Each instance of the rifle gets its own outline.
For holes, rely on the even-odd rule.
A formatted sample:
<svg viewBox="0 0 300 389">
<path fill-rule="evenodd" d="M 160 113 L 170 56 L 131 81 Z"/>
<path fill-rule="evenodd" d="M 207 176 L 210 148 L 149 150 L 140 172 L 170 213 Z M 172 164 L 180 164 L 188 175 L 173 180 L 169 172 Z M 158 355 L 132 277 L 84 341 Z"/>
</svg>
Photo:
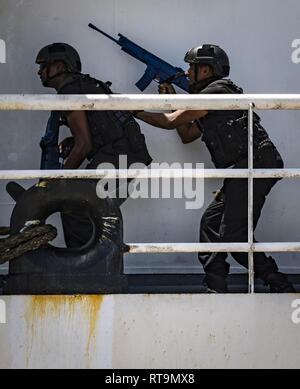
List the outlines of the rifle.
<svg viewBox="0 0 300 389">
<path fill-rule="evenodd" d="M 48 120 L 45 134 L 42 138 L 40 144 L 42 150 L 41 163 L 40 170 L 51 170 L 62 169 L 63 165 L 60 159 L 59 146 L 58 148 L 59 134 L 59 129 L 62 124 L 61 119 L 61 113 L 58 111 L 52 111 L 50 116 Z"/>
<path fill-rule="evenodd" d="M 135 84 L 141 91 L 145 90 L 153 80 L 159 78 L 159 83 L 172 83 L 189 93 L 189 83 L 184 71 L 181 68 L 175 67 L 141 47 L 121 34 L 118 34 L 119 40 L 115 39 L 94 25 L 90 23 L 89 27 L 97 31 L 121 46 L 123 51 L 147 65 L 146 71 L 142 78 Z"/>
</svg>

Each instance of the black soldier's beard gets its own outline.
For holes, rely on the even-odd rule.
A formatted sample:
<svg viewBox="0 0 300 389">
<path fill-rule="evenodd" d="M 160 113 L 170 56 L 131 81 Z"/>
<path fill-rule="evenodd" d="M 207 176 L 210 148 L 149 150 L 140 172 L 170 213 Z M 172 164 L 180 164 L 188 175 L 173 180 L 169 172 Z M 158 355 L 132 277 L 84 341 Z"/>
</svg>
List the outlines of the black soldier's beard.
<svg viewBox="0 0 300 389">
<path fill-rule="evenodd" d="M 46 80 L 42 81 L 42 85 L 45 87 L 49 87 L 48 80 L 47 78 Z"/>
<path fill-rule="evenodd" d="M 46 73 L 46 77 L 44 78 L 45 77 L 40 77 L 42 85 L 45 87 L 49 87 L 49 70 L 47 66 Z"/>
</svg>

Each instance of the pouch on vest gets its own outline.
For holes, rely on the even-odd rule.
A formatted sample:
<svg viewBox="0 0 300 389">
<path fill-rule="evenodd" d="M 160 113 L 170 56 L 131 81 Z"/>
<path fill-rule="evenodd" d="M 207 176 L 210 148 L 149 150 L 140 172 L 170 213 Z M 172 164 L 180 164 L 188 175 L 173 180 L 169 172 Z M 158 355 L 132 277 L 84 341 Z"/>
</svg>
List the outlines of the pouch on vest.
<svg viewBox="0 0 300 389">
<path fill-rule="evenodd" d="M 141 132 L 139 124 L 134 120 L 130 119 L 125 123 L 124 127 L 125 133 L 128 139 L 131 149 L 135 154 L 145 148 L 145 138 L 143 134 Z"/>
<path fill-rule="evenodd" d="M 248 148 L 248 130 L 243 121 L 227 118 L 221 113 L 217 120 L 216 116 L 206 119 L 205 128 L 202 139 L 205 143 L 211 155 L 213 162 L 217 168 L 226 168 L 231 166 L 241 159 L 247 156 Z"/>
</svg>

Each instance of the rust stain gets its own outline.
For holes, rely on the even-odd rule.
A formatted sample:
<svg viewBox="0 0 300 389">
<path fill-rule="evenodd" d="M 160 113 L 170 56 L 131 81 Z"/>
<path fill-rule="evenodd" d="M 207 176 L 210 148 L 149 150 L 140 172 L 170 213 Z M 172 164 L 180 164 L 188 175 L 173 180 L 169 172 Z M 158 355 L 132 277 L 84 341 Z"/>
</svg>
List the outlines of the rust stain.
<svg viewBox="0 0 300 389">
<path fill-rule="evenodd" d="M 67 311 L 70 317 L 74 314 L 74 304 L 78 302 L 77 296 L 32 296 L 31 298 L 29 310 L 27 312 L 27 316 L 30 321 L 34 322 L 34 320 L 40 320 L 44 318 L 49 315 L 54 317 L 59 315 L 62 310 Z"/>
<path fill-rule="evenodd" d="M 30 297 L 30 301 L 25 315 L 25 319 L 27 323 L 27 336 L 28 344 L 26 356 L 26 365 L 28 368 L 32 353 L 33 345 L 39 341 L 41 344 L 40 346 L 41 348 L 45 338 L 47 338 L 47 334 L 45 333 L 44 326 L 47 322 L 47 318 L 51 317 L 51 321 L 52 319 L 59 318 L 59 314 L 62 308 L 67 312 L 70 318 L 72 318 L 74 311 L 74 306 L 75 296 L 70 297 L 66 296 L 37 296 L 39 295 Z"/>
<path fill-rule="evenodd" d="M 86 309 L 86 313 L 89 318 L 89 331 L 87 345 L 86 352 L 87 350 L 87 355 L 89 355 L 91 351 L 93 351 L 94 351 L 96 343 L 95 341 L 96 339 L 96 329 L 98 321 L 100 311 L 103 300 L 103 296 L 87 296 L 85 297 L 88 301 L 87 305 L 86 303 L 85 305 Z M 92 350 L 90 350 L 92 341 L 94 346 Z"/>
<path fill-rule="evenodd" d="M 95 109 L 95 104 L 93 103 L 89 103 L 85 104 L 82 104 L 81 107 L 83 110 L 91 110 Z"/>
<path fill-rule="evenodd" d="M 68 323 L 71 330 L 71 324 L 76 325 L 75 320 L 75 312 L 83 313 L 83 318 L 87 320 L 87 324 L 88 330 L 86 348 L 86 355 L 89 361 L 91 353 L 95 351 L 96 341 L 96 330 L 102 303 L 103 301 L 103 296 L 95 295 L 80 295 L 76 296 L 32 296 L 24 319 L 27 321 L 27 332 L 28 345 L 26 359 L 27 366 L 29 366 L 29 362 L 31 357 L 33 345 L 35 342 L 40 341 L 40 346 L 42 347 L 44 343 L 48 341 L 45 325 L 49 322 L 53 323 L 56 320 L 63 320 Z M 90 348 L 93 344 L 93 349 Z"/>
</svg>

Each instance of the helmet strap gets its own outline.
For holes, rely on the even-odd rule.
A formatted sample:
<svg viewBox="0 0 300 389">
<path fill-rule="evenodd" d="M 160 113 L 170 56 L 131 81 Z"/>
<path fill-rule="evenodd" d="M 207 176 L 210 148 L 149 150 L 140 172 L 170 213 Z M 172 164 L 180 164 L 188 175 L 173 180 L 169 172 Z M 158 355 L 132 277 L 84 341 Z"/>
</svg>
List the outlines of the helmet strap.
<svg viewBox="0 0 300 389">
<path fill-rule="evenodd" d="M 64 74 L 68 73 L 68 71 L 67 70 L 61 71 L 50 77 L 48 75 L 48 69 L 47 72 L 47 78 L 46 82 L 52 81 L 54 79 Z"/>
<path fill-rule="evenodd" d="M 195 64 L 195 79 L 194 83 L 197 83 L 198 81 L 198 75 L 200 68 L 201 64 Z"/>
<path fill-rule="evenodd" d="M 50 78 L 49 73 L 49 69 L 47 66 L 47 79 L 45 81 L 46 86 L 49 82 L 50 81 L 51 81 L 56 78 L 64 74 L 69 73 L 71 72 L 66 68 L 65 70 L 58 72 L 52 76 Z"/>
</svg>

